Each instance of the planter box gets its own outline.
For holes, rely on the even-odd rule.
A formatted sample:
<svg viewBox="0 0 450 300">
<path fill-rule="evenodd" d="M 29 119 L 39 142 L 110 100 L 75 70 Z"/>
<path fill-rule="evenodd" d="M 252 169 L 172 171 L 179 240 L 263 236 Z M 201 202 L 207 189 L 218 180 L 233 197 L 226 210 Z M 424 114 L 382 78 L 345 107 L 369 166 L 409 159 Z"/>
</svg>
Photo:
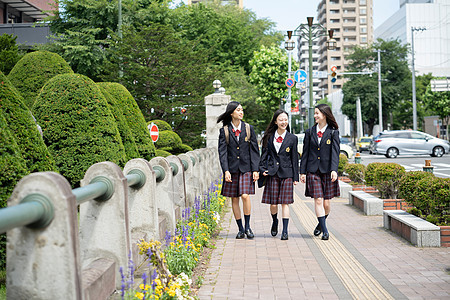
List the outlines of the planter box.
<svg viewBox="0 0 450 300">
<path fill-rule="evenodd" d="M 413 206 L 402 199 L 383 199 L 383 210 L 402 210 L 406 211 L 409 209 L 415 207 Z"/>
<path fill-rule="evenodd" d="M 341 182 L 346 182 L 347 183 L 352 181 L 347 177 L 345 176 L 341 176 L 337 178 L 339 179 L 337 180 L 343 181 Z"/>
<path fill-rule="evenodd" d="M 441 247 L 450 247 L 450 226 L 440 226 L 439 225 L 440 229 Z"/>
<path fill-rule="evenodd" d="M 363 191 L 348 191 L 349 199 L 349 204 L 355 206 L 363 211 L 367 215 L 383 215 L 383 200 L 370 194 Z"/>
<path fill-rule="evenodd" d="M 378 193 L 378 191 L 375 187 L 363 185 L 353 185 L 353 191 L 364 191 L 364 192 L 372 194 L 373 193 Z"/>
</svg>

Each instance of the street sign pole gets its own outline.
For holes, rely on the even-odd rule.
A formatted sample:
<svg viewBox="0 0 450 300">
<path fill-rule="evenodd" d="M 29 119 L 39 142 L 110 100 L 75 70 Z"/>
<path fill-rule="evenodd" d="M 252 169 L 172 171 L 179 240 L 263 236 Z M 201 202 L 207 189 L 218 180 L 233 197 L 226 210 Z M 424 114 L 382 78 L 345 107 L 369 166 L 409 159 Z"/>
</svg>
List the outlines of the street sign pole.
<svg viewBox="0 0 450 300">
<path fill-rule="evenodd" d="M 287 98 L 285 109 L 287 105 L 288 119 L 288 123 L 290 130 L 292 130 L 291 123 L 292 116 L 291 109 L 291 87 L 288 87 L 288 100 Z M 289 78 L 291 75 L 291 52 L 293 51 L 288 51 L 288 66 Z"/>
</svg>

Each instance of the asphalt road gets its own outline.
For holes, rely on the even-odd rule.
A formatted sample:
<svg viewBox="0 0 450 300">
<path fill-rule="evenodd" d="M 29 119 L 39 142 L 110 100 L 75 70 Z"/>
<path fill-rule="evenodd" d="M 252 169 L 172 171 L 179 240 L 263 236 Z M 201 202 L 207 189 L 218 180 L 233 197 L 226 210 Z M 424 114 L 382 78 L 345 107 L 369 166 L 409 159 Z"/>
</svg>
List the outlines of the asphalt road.
<svg viewBox="0 0 450 300">
<path fill-rule="evenodd" d="M 415 171 L 422 170 L 422 168 L 425 164 L 425 160 L 431 160 L 431 165 L 434 166 L 434 174 L 439 177 L 450 178 L 450 154 L 446 154 L 441 157 L 432 157 L 429 155 L 409 155 L 399 156 L 396 158 L 387 158 L 383 155 L 372 155 L 365 151 L 361 153 L 361 160 L 362 164 L 366 165 L 373 162 L 390 162 L 397 163 L 401 165 L 408 171 Z M 349 162 L 354 163 L 354 157 L 350 159 L 349 158 Z"/>
</svg>

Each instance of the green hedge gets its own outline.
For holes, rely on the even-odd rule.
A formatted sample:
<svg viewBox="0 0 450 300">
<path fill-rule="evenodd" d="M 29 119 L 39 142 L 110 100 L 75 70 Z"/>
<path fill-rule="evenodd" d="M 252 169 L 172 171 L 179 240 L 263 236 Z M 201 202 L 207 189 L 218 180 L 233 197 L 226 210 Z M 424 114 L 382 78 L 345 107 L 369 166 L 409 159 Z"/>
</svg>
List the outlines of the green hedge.
<svg viewBox="0 0 450 300">
<path fill-rule="evenodd" d="M 42 128 L 45 142 L 50 152 L 54 157 L 61 174 L 69 180 L 73 187 L 78 186 L 86 171 L 90 166 L 98 162 L 111 161 L 122 166 L 126 161 L 125 151 L 114 118 L 111 113 L 107 102 L 99 88 L 92 80 L 85 76 L 77 74 L 64 74 L 56 76 L 48 81 L 36 99 L 33 109 L 35 116 Z"/>
<path fill-rule="evenodd" d="M 376 167 L 374 173 L 374 177 L 373 181 L 381 195 L 381 198 L 386 199 L 396 199 L 398 194 L 398 190 L 401 178 L 406 174 L 404 167 L 398 164 L 394 163 L 383 163 Z"/>
<path fill-rule="evenodd" d="M 420 180 L 426 178 L 435 177 L 432 173 L 421 171 L 410 171 L 405 174 L 400 181 L 399 190 L 399 197 L 403 199 L 417 208 L 420 208 L 423 200 L 416 197 L 417 189 L 417 185 Z"/>
<path fill-rule="evenodd" d="M 170 148 L 174 149 L 178 147 L 181 146 L 182 142 L 181 138 L 178 135 L 178 134 L 172 131 L 167 130 L 165 131 L 160 131 L 158 140 L 155 144 L 155 145 L 158 149 L 168 147 L 172 147 Z"/>
<path fill-rule="evenodd" d="M 348 176 L 352 182 L 359 183 L 364 183 L 364 179 L 366 167 L 364 165 L 360 164 L 347 164 L 346 169 L 345 169 Z"/>
<path fill-rule="evenodd" d="M 348 163 L 348 159 L 346 155 L 344 154 L 340 154 L 339 156 L 338 173 L 339 176 L 342 176 L 345 170 Z"/>
<path fill-rule="evenodd" d="M 164 150 L 158 149 L 156 149 L 156 156 L 165 157 L 172 155 L 170 152 Z"/>
<path fill-rule="evenodd" d="M 158 126 L 158 130 L 161 131 L 165 131 L 167 130 L 172 131 L 172 128 L 170 124 L 162 120 L 153 120 L 148 122 L 147 121 L 147 125 L 151 124 L 152 123 L 156 124 Z"/>
<path fill-rule="evenodd" d="M 13 135 L 18 146 L 19 151 L 26 162 L 26 167 L 29 172 L 50 171 L 58 171 L 53 158 L 50 154 L 42 138 L 30 111 L 23 103 L 22 98 L 11 84 L 4 74 L 0 72 L 0 110 L 3 114 L 9 129 Z"/>
<path fill-rule="evenodd" d="M 73 73 L 73 72 L 68 63 L 60 56 L 58 54 L 47 51 L 37 51 L 26 54 L 21 60 L 19 60 L 9 74 L 8 77 L 12 84 L 17 88 L 24 99 L 24 104 L 28 106 L 31 109 L 38 94 L 47 81 L 56 75 L 68 73 Z"/>
<path fill-rule="evenodd" d="M 373 186 L 375 185 L 374 180 L 375 171 L 377 167 L 383 164 L 384 163 L 374 162 L 376 163 L 371 163 L 367 165 L 366 170 L 365 177 L 366 185 Z"/>
<path fill-rule="evenodd" d="M 114 117 L 121 137 L 122 142 L 124 146 L 127 160 L 129 160 L 140 157 L 133 135 L 124 116 L 121 108 L 118 104 L 116 99 L 109 93 L 107 91 L 105 87 L 105 83 L 97 83 L 97 84 L 102 92 L 109 105 L 110 110 Z"/>
<path fill-rule="evenodd" d="M 144 117 L 132 95 L 129 92 L 124 86 L 118 83 L 103 83 L 102 85 L 116 100 L 118 104 L 122 109 L 123 114 L 133 135 L 140 157 L 150 160 L 155 156 L 155 147 L 151 139 Z"/>
<path fill-rule="evenodd" d="M 174 152 L 177 154 L 185 153 L 191 151 L 193 151 L 192 147 L 188 146 L 190 145 L 183 144 L 182 144 L 178 145 L 178 146 L 174 148 Z"/>
</svg>

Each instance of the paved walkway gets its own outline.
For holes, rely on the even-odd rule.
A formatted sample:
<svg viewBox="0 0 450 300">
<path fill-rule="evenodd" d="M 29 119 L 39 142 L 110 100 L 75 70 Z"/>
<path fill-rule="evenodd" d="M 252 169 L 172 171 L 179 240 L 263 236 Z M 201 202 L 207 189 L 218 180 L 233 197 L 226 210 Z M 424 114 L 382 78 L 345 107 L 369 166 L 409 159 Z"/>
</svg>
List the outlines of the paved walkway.
<svg viewBox="0 0 450 300">
<path fill-rule="evenodd" d="M 236 240 L 237 227 L 230 210 L 225 216 L 221 233 L 211 257 L 210 264 L 199 292 L 199 299 L 444 299 L 450 299 L 450 248 L 418 248 L 383 228 L 382 216 L 366 216 L 358 210 L 348 205 L 348 199 L 337 198 L 333 199 L 331 213 L 327 220 L 330 236 L 330 241 L 323 241 L 318 237 L 314 237 L 312 233 L 317 221 L 313 211 L 312 199 L 304 197 L 304 185 L 300 184 L 296 187 L 295 203 L 291 207 L 291 216 L 288 241 L 280 241 L 280 232 L 276 238 L 270 235 L 271 218 L 268 205 L 260 203 L 262 189 L 252 199 L 252 228 L 255 234 L 255 240 Z"/>
</svg>

